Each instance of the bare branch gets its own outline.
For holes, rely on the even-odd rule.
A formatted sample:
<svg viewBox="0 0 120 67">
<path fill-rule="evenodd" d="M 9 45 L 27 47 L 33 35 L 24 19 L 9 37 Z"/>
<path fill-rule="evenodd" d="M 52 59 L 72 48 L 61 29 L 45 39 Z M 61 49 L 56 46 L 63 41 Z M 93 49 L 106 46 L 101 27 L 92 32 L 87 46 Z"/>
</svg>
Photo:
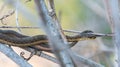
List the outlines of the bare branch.
<svg viewBox="0 0 120 67">
<path fill-rule="evenodd" d="M 38 23 L 42 21 L 38 19 L 40 18 L 37 17 L 31 12 L 30 11 L 26 6 L 25 8 L 25 4 L 24 6 L 19 0 L 19 3 L 17 3 L 17 0 L 4 0 L 5 2 L 5 4 L 9 5 L 15 8 L 16 4 L 17 4 L 18 9 L 19 7 L 18 12 L 20 12 L 23 16 L 24 14 L 24 18 L 25 18 L 29 21 L 31 22 L 29 23 L 37 22 L 33 24 L 36 25 L 40 25 Z M 42 27 L 42 25 L 38 26 L 41 27 Z"/>
<path fill-rule="evenodd" d="M 14 12 L 16 11 L 12 10 L 7 14 L 5 15 L 0 18 L 2 24 L 6 25 L 3 21 L 4 19 L 14 14 Z"/>
<path fill-rule="evenodd" d="M 0 51 L 12 60 L 16 63 L 21 67 L 32 67 L 30 64 L 17 54 L 9 47 L 5 45 L 1 44 L 0 45 Z"/>
<path fill-rule="evenodd" d="M 107 20 L 111 28 L 111 29 L 113 33 L 113 27 L 114 27 L 111 15 L 111 12 L 110 7 L 111 9 L 109 2 L 109 0 L 104 0 L 103 3 L 104 1 L 105 11 L 106 9 L 106 14 Z"/>
<path fill-rule="evenodd" d="M 66 48 L 69 46 L 66 46 L 67 43 L 63 37 L 63 36 L 59 30 L 59 29 L 55 24 L 51 17 L 49 16 L 48 11 L 44 2 L 44 0 L 35 0 L 36 5 L 38 9 L 38 12 L 40 17 L 44 23 L 40 23 L 44 26 L 44 29 L 48 37 L 49 42 L 50 40 L 51 45 L 50 46 L 54 49 L 52 50 L 56 53 L 55 54 L 60 61 L 61 62 L 61 66 L 64 67 L 74 67 L 74 64 L 72 62 L 71 58 L 70 58 L 68 50 L 70 49 Z"/>
<path fill-rule="evenodd" d="M 63 36 L 64 39 L 66 38 L 64 36 L 65 36 L 61 26 L 60 23 L 59 19 L 60 21 L 60 19 L 57 18 L 57 13 L 56 15 L 55 7 L 54 0 L 48 0 L 48 8 L 49 6 L 48 12 L 49 10 L 50 15 L 53 20 L 55 24 L 59 29 L 59 30 Z"/>
<path fill-rule="evenodd" d="M 87 33 L 87 34 L 96 36 L 97 37 L 113 37 L 114 34 L 110 33 L 112 34 L 108 33 L 110 34 L 97 33 Z M 21 26 L 18 28 L 25 29 L 39 29 L 41 27 L 37 27 L 27 26 Z M 63 30 L 64 32 L 75 33 L 79 34 L 83 32 L 81 31 L 69 30 Z M 0 26 L 0 28 L 17 28 L 19 27 L 13 26 Z"/>
<path fill-rule="evenodd" d="M 74 60 L 74 62 L 79 64 L 80 62 L 89 66 L 90 67 L 104 67 L 104 66 L 91 60 L 90 60 L 87 58 L 80 56 L 74 52 L 71 52 L 71 55 Z"/>
<path fill-rule="evenodd" d="M 45 53 L 40 51 L 33 48 L 27 47 L 21 49 L 24 49 L 30 52 L 36 51 L 35 55 L 42 57 L 55 63 L 56 63 L 60 64 L 59 63 L 57 59 L 53 57 L 48 55 L 48 54 Z"/>
<path fill-rule="evenodd" d="M 19 10 L 18 6 L 18 2 L 19 4 L 18 0 L 17 1 L 17 3 L 15 9 L 15 13 L 16 25 L 19 32 L 21 32 L 21 29 L 19 27 L 18 15 L 18 8 Z"/>
<path fill-rule="evenodd" d="M 119 11 L 119 7 L 118 2 L 119 4 L 118 0 L 106 0 L 105 2 L 108 6 L 107 7 L 109 11 L 108 13 L 109 17 L 110 23 L 114 25 L 112 26 L 113 28 L 112 27 L 114 34 L 114 40 L 116 52 L 116 55 L 118 67 L 120 67 L 120 36 L 119 38 L 120 34 L 120 20 Z"/>
<path fill-rule="evenodd" d="M 27 26 L 20 26 L 18 27 L 22 29 L 39 29 L 41 27 L 37 27 Z M 9 28 L 7 29 L 12 28 L 18 28 L 17 26 L 0 26 L 0 28 Z"/>
<path fill-rule="evenodd" d="M 97 37 L 113 37 L 114 34 L 110 33 L 111 34 L 107 34 L 97 33 L 89 33 L 87 34 L 93 35 Z M 71 30 L 62 30 L 65 32 L 78 33 L 79 34 L 83 32 Z"/>
</svg>

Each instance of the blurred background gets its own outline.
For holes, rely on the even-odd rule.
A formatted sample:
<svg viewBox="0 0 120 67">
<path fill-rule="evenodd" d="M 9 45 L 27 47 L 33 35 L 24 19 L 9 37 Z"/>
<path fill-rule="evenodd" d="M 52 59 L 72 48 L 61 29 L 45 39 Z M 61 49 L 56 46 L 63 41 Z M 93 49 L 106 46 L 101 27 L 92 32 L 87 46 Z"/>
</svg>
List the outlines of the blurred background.
<svg viewBox="0 0 120 67">
<path fill-rule="evenodd" d="M 107 33 L 111 33 L 111 31 L 110 26 L 107 20 L 106 15 L 104 4 L 104 0 L 55 0 L 55 6 L 57 15 L 61 22 L 60 23 L 62 27 L 62 29 L 67 30 L 73 30 L 78 31 L 91 30 L 97 33 L 102 33 L 106 34 Z M 98 38 L 94 40 L 89 40 L 81 41 L 75 45 L 72 49 L 74 51 L 80 55 L 82 56 L 90 59 L 105 66 L 106 67 L 112 67 L 116 66 L 114 64 L 115 60 L 114 59 L 114 45 L 111 37 L 105 37 L 101 38 Z M 59 67 L 58 65 L 41 57 L 33 56 L 28 62 L 32 64 L 33 66 L 34 67 Z M 11 10 L 15 9 L 4 3 L 4 0 L 0 0 L 0 18 L 7 14 L 9 14 Z M 4 55 L 5 54 L 0 53 L 0 66 L 8 67 L 12 64 L 13 66 L 11 67 L 17 67 L 17 65 Z M 34 21 L 31 25 L 30 21 L 25 18 L 24 15 L 23 15 L 19 12 L 18 14 L 18 18 L 19 26 L 34 26 L 32 27 L 39 26 L 33 23 L 35 23 Z M 16 23 L 15 14 L 12 15 L 2 20 L 2 23 L 0 23 L 1 26 L 16 26 Z M 31 36 L 40 34 L 44 34 L 44 32 L 40 29 L 21 29 L 22 34 L 28 35 Z M 25 0 L 20 0 L 23 5 L 29 9 L 34 15 L 37 15 L 36 8 L 33 0 L 29 2 L 25 3 Z M 17 47 L 13 47 L 18 54 L 22 51 L 23 51 L 22 49 L 18 49 Z M 24 56 L 28 57 L 30 53 L 28 52 L 24 53 L 27 54 Z M 65 33 L 68 35 L 75 35 L 73 34 Z M 80 67 L 87 67 L 84 65 Z M 16 29 L 11 29 L 14 30 L 19 31 Z M 52 55 L 51 53 L 50 55 Z"/>
</svg>

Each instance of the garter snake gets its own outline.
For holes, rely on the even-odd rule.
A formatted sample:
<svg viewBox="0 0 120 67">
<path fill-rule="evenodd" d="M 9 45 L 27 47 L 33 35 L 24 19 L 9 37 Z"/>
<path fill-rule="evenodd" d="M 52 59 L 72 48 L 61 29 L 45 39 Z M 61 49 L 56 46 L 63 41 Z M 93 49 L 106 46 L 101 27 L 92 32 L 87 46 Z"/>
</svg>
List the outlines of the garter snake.
<svg viewBox="0 0 120 67">
<path fill-rule="evenodd" d="M 21 34 L 12 30 L 0 30 L 0 43 L 6 44 L 12 46 L 23 47 L 32 46 L 36 48 L 38 48 L 45 51 L 50 51 L 51 50 L 48 45 L 46 45 L 48 42 L 47 36 L 46 35 L 42 35 L 28 36 Z M 92 35 L 86 34 L 87 33 L 94 33 L 91 31 L 83 31 L 83 32 L 77 35 L 71 36 L 66 35 L 66 38 L 68 42 L 73 42 L 74 44 L 79 41 L 82 40 L 94 39 L 97 37 Z M 74 45 L 70 45 L 71 47 Z"/>
</svg>

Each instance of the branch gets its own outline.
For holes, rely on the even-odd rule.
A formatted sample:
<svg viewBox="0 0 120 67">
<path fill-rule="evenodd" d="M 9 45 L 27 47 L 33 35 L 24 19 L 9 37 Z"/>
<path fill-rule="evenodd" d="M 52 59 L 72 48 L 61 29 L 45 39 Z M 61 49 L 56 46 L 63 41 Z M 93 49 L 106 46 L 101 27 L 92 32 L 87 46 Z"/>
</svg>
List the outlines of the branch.
<svg viewBox="0 0 120 67">
<path fill-rule="evenodd" d="M 113 25 L 114 39 L 115 47 L 116 51 L 116 55 L 118 67 L 120 67 L 120 22 L 119 9 L 118 0 L 106 0 L 106 2 L 104 3 L 108 4 L 108 7 L 106 8 L 109 8 L 109 14 L 108 12 L 109 16 L 110 23 L 114 24 Z"/>
<path fill-rule="evenodd" d="M 79 64 L 80 63 L 86 64 L 87 65 L 91 67 L 105 67 L 95 62 L 90 60 L 87 58 L 80 56 L 77 54 L 73 52 L 71 52 L 71 56 L 72 55 L 75 62 Z M 59 64 L 59 61 L 55 58 L 48 55 L 42 52 L 41 52 L 38 50 L 35 55 L 45 58 L 48 60 L 49 60 L 55 63 Z M 34 52 L 32 51 L 37 50 L 32 48 L 27 47 L 26 48 L 22 48 L 30 52 Z"/>
<path fill-rule="evenodd" d="M 30 64 L 17 54 L 9 47 L 5 45 L 1 44 L 0 45 L 0 51 L 12 60 L 21 67 L 32 67 Z"/>
<path fill-rule="evenodd" d="M 103 0 L 106 12 L 106 17 L 109 24 L 112 31 L 113 33 L 113 28 L 114 26 L 112 21 L 111 12 L 111 6 L 110 8 L 109 0 Z"/>
<path fill-rule="evenodd" d="M 0 28 L 9 28 L 7 29 L 11 28 L 15 28 L 28 29 L 39 29 L 41 27 L 37 27 L 27 26 L 18 26 L 20 27 L 14 26 L 0 26 Z"/>
<path fill-rule="evenodd" d="M 104 66 L 89 59 L 81 56 L 77 54 L 76 53 L 71 51 L 71 55 L 74 60 L 75 63 L 79 64 L 80 62 L 89 66 L 90 67 L 104 67 Z"/>
<path fill-rule="evenodd" d="M 3 21 L 4 19 L 14 14 L 16 12 L 13 10 L 12 9 L 9 13 L 1 17 L 0 20 L 2 24 L 6 25 Z"/>
<path fill-rule="evenodd" d="M 21 32 L 21 29 L 19 27 L 18 15 L 18 9 L 19 9 L 17 4 L 19 3 L 18 0 L 17 1 L 17 3 L 15 9 L 15 13 L 16 25 L 19 32 Z"/>
<path fill-rule="evenodd" d="M 58 60 L 55 58 L 47 54 L 42 52 L 42 51 L 32 48 L 28 47 L 24 47 L 26 48 L 21 48 L 28 51 L 32 53 L 33 52 L 35 51 L 35 54 L 33 55 L 36 55 L 40 57 L 42 57 L 55 63 L 58 63 L 59 64 Z"/>
<path fill-rule="evenodd" d="M 0 26 L 0 28 L 9 28 L 7 29 L 14 28 L 12 29 L 16 28 L 27 29 L 39 29 L 40 27 L 27 26 L 19 26 L 21 27 L 13 26 Z M 85 33 L 89 35 L 87 36 L 93 36 L 91 35 L 98 37 L 113 37 L 115 35 L 112 33 L 105 34 L 101 33 L 96 33 L 92 32 L 94 33 Z M 80 31 L 70 30 L 62 30 L 63 32 L 67 32 L 72 33 L 80 34 L 84 31 Z"/>
<path fill-rule="evenodd" d="M 92 35 L 98 37 L 113 37 L 115 35 L 112 33 L 105 34 L 101 33 L 96 33 L 92 32 L 94 33 L 87 33 L 88 35 Z M 65 32 L 77 33 L 78 34 L 82 33 L 83 32 L 71 30 L 62 30 Z"/>
<path fill-rule="evenodd" d="M 38 11 L 40 17 L 43 22 L 41 23 L 43 26 L 44 30 L 46 33 L 48 37 L 48 41 L 49 40 L 51 44 L 50 45 L 55 53 L 55 54 L 61 63 L 61 66 L 64 67 L 74 67 L 74 63 L 73 65 L 70 55 L 69 57 L 69 52 L 68 51 L 69 49 L 68 48 L 68 46 L 65 46 L 68 44 L 63 37 L 63 36 L 60 31 L 60 30 L 55 24 L 51 17 L 49 16 L 48 11 L 45 4 L 44 0 L 35 0 L 35 3 L 37 7 Z M 65 49 L 68 49 L 68 50 L 67 50 Z"/>
<path fill-rule="evenodd" d="M 42 57 L 55 63 L 58 63 L 59 64 L 58 60 L 55 58 L 47 54 L 42 52 L 42 51 L 32 48 L 28 47 L 23 47 L 25 48 L 21 48 L 28 51 L 32 53 L 33 52 L 35 52 L 34 56 L 35 55 Z"/>
<path fill-rule="evenodd" d="M 24 4 L 23 4 L 18 0 L 19 3 L 17 3 L 17 0 L 3 0 L 5 1 L 5 5 L 6 4 L 13 7 L 14 8 L 15 8 L 17 4 L 18 9 L 19 7 L 18 12 L 20 12 L 23 16 L 24 14 L 24 18 L 28 20 L 29 21 L 31 22 L 29 23 L 37 22 L 33 24 L 35 25 L 39 25 L 39 22 L 41 22 L 38 17 L 37 17 L 31 12 L 30 11 L 27 7 L 26 8 Z M 39 26 L 42 27 L 42 25 Z"/>
</svg>

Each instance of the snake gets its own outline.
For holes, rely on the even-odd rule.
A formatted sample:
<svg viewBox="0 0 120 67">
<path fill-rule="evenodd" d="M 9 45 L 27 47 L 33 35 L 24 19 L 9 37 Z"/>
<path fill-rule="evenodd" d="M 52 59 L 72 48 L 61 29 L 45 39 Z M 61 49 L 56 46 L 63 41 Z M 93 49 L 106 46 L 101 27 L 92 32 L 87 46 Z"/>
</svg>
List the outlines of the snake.
<svg viewBox="0 0 120 67">
<path fill-rule="evenodd" d="M 48 39 L 46 35 L 38 35 L 30 36 L 24 35 L 15 31 L 11 30 L 1 30 L 0 28 L 0 43 L 5 44 L 12 46 L 23 47 L 30 47 L 39 49 L 45 51 L 51 51 L 51 49 L 48 44 L 49 40 L 48 42 Z M 97 37 L 93 35 L 89 35 L 88 33 L 93 33 L 93 31 L 87 30 L 85 31 L 82 32 L 82 33 L 75 35 L 72 36 L 66 35 L 65 36 L 68 42 L 71 42 L 71 44 L 69 44 L 70 47 L 74 46 L 78 41 L 85 40 L 94 39 Z"/>
</svg>

